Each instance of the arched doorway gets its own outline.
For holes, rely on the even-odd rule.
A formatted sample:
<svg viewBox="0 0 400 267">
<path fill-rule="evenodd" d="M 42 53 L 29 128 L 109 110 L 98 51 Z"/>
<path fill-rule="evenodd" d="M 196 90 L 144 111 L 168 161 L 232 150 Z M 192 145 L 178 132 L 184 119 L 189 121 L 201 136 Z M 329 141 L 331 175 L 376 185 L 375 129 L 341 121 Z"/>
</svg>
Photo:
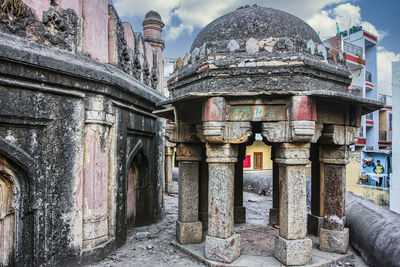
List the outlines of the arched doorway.
<svg viewBox="0 0 400 267">
<path fill-rule="evenodd" d="M 146 225 L 151 223 L 151 197 L 149 175 L 149 165 L 147 159 L 142 151 L 139 151 L 134 157 L 131 162 L 128 172 L 127 185 L 127 201 L 126 205 L 127 213 L 127 224 L 129 227 L 140 226 Z"/>
<path fill-rule="evenodd" d="M 34 240 L 36 237 L 33 230 L 37 222 L 35 219 L 35 211 L 33 208 L 35 201 L 40 201 L 39 197 L 33 198 L 32 191 L 34 178 L 37 177 L 37 163 L 31 156 L 21 149 L 1 138 L 0 139 L 0 266 L 30 266 L 35 264 L 36 260 L 33 254 Z"/>
<path fill-rule="evenodd" d="M 5 160 L 0 157 L 0 266 L 8 266 L 13 265 L 14 261 L 15 245 L 16 222 L 16 218 L 17 202 L 19 197 L 19 193 L 17 187 L 15 176 L 9 165 Z"/>
</svg>

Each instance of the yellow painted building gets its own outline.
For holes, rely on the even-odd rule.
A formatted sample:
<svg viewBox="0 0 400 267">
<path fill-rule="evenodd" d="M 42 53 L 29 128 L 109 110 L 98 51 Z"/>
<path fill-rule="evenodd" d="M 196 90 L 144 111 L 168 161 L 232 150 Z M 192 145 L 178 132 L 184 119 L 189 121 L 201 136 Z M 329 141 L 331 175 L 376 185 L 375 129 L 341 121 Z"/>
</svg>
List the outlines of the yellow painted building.
<svg viewBox="0 0 400 267">
<path fill-rule="evenodd" d="M 244 163 L 244 172 L 259 172 L 267 174 L 272 175 L 272 171 L 271 150 L 271 146 L 266 145 L 263 141 L 255 140 L 251 146 L 246 146 L 246 160 L 249 161 L 249 167 L 245 167 Z"/>
<path fill-rule="evenodd" d="M 364 198 L 374 201 L 377 205 L 388 205 L 389 201 L 389 189 L 387 188 L 360 184 L 361 164 L 361 151 L 350 152 L 350 161 L 346 168 L 346 190 Z M 244 167 L 244 171 L 248 173 L 253 172 L 260 172 L 266 174 L 272 175 L 271 146 L 266 145 L 263 141 L 257 140 L 250 146 L 246 147 L 246 154 L 247 162 L 249 167 Z M 311 175 L 311 164 L 309 164 L 307 174 L 309 178 Z M 245 165 L 246 159 L 244 162 Z"/>
<path fill-rule="evenodd" d="M 350 163 L 346 167 L 346 190 L 352 192 L 357 195 L 362 197 L 373 201 L 379 205 L 388 205 L 389 201 L 389 189 L 387 188 L 380 187 L 360 184 L 361 162 L 361 158 L 360 151 L 350 152 Z"/>
</svg>

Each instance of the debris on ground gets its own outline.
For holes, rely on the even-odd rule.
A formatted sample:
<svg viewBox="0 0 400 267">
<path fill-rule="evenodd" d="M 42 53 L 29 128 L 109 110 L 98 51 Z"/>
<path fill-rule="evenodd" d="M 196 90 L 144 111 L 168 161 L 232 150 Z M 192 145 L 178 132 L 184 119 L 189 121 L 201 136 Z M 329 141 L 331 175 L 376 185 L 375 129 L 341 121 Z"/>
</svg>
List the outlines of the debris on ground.
<svg viewBox="0 0 400 267">
<path fill-rule="evenodd" d="M 127 243 L 112 253 L 106 258 L 96 263 L 91 264 L 87 267 L 120 267 L 141 266 L 145 267 L 150 266 L 162 266 L 196 267 L 205 266 L 204 264 L 175 248 L 172 244 L 176 234 L 176 222 L 178 215 L 178 197 L 165 194 L 164 199 L 165 208 L 164 213 L 164 218 L 160 221 L 151 225 L 128 230 Z M 273 207 L 271 197 L 262 196 L 252 193 L 244 192 L 243 198 L 243 202 L 246 208 L 246 223 L 235 226 L 235 232 L 242 234 L 243 238 L 242 250 L 245 252 L 251 252 L 256 255 L 273 254 L 274 246 L 271 242 L 275 239 L 270 237 L 271 233 L 279 234 L 279 226 L 271 227 L 267 229 L 269 209 Z M 346 262 L 331 266 L 329 267 L 340 267 L 365 266 L 359 256 Z"/>
<path fill-rule="evenodd" d="M 135 238 L 138 239 L 142 239 L 148 237 L 149 233 L 150 232 L 138 232 L 135 234 Z"/>
</svg>

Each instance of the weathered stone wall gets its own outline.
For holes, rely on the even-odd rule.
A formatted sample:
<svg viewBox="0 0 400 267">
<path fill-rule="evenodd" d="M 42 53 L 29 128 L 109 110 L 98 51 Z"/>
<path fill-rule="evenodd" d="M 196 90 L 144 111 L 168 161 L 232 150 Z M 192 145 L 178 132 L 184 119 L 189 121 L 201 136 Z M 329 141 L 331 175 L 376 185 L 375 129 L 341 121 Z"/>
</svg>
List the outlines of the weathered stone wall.
<svg viewBox="0 0 400 267">
<path fill-rule="evenodd" d="M 162 121 L 152 114 L 158 102 L 165 100 L 143 67 L 147 64 L 146 49 L 153 49 L 144 43 L 141 35 L 125 39 L 122 26 L 112 6 L 108 6 L 108 1 L 50 1 L 46 6 L 41 2 L 26 0 L 27 6 L 21 5 L 27 17 L 17 19 L 11 24 L 3 20 L 0 26 L 0 55 L 0 159 L 15 169 L 18 212 L 15 216 L 16 228 L 4 234 L 14 234 L 15 244 L 12 262 L 18 266 L 75 266 L 101 257 L 125 242 L 127 227 L 152 223 L 161 218 L 162 200 L 160 193 L 162 189 L 163 173 L 159 165 L 163 163 Z M 141 168 L 137 181 L 138 185 L 136 197 L 132 200 L 137 212 L 135 217 L 127 221 L 128 170 L 139 163 Z M 88 36 L 82 31 L 83 17 L 94 20 L 90 27 L 100 27 L 99 19 L 107 18 L 106 27 L 115 26 L 112 31 L 106 31 L 106 45 L 98 42 L 99 35 Z M 103 16 L 82 17 L 95 2 L 97 11 Z M 139 40 L 140 46 L 127 45 L 126 40 Z M 115 39 L 110 38 L 109 32 L 115 33 Z M 109 60 L 111 53 L 118 57 Z M 106 58 L 102 58 L 107 51 L 111 51 Z M 105 6 L 106 10 L 102 7 L 97 8 L 97 3 Z M 61 25 L 66 31 L 59 32 Z M 153 67 L 160 63 L 152 61 Z M 140 49 L 131 50 L 132 46 Z M 138 61 L 133 60 L 135 54 Z M 50 21 L 46 22 L 47 14 Z"/>
<path fill-rule="evenodd" d="M 140 81 L 162 92 L 161 82 L 164 74 L 159 71 L 163 69 L 162 59 L 162 47 L 155 45 L 151 41 L 146 41 L 142 34 L 133 32 L 129 24 L 122 23 L 114 7 L 106 0 L 47 0 L 41 1 L 21 0 L 13 1 L 0 1 L 5 3 L 0 14 L 0 31 L 14 34 L 45 45 L 52 46 L 78 54 L 90 57 L 102 63 L 111 63 Z"/>
</svg>

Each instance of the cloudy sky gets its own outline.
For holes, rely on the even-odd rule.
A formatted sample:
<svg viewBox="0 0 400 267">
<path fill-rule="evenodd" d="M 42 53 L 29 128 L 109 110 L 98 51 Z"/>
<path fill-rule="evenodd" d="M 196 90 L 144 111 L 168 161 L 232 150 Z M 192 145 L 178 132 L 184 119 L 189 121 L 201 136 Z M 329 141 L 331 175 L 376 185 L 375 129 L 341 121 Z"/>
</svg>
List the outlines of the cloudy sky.
<svg viewBox="0 0 400 267">
<path fill-rule="evenodd" d="M 135 31 L 141 31 L 141 23 L 147 11 L 152 10 L 158 11 L 166 25 L 163 32 L 166 47 L 164 51 L 164 57 L 182 57 L 190 48 L 192 42 L 200 30 L 209 23 L 220 16 L 247 4 L 276 8 L 289 12 L 299 17 L 311 25 L 320 34 L 321 39 L 335 35 L 337 21 L 341 30 L 345 30 L 353 25 L 362 25 L 364 29 L 379 36 L 378 49 L 378 85 L 381 91 L 385 91 L 391 89 L 391 62 L 400 59 L 400 25 L 399 20 L 400 0 L 352 0 L 348 1 L 344 0 L 199 0 L 113 0 L 116 8 L 123 21 L 130 21 Z"/>
</svg>

